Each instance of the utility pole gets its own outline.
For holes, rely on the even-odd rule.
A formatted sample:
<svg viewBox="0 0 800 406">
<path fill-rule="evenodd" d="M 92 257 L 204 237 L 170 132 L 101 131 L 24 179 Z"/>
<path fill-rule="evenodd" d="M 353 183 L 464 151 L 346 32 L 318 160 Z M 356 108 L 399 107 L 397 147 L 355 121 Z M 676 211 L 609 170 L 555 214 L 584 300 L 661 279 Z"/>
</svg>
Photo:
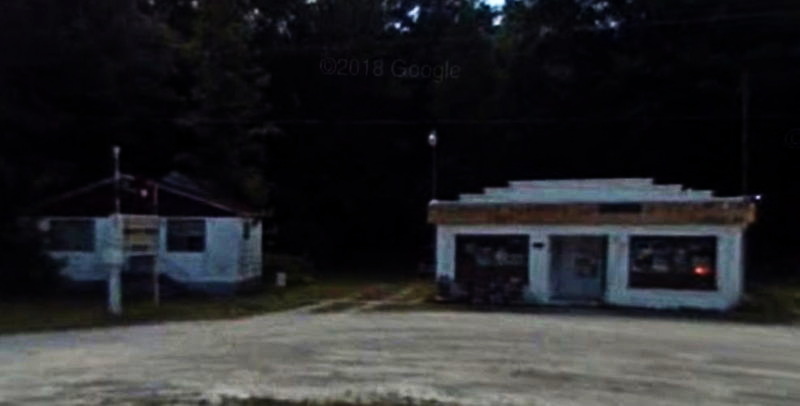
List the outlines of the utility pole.
<svg viewBox="0 0 800 406">
<path fill-rule="evenodd" d="M 108 290 L 108 309 L 111 314 L 117 316 L 122 315 L 121 290 L 121 270 L 124 258 L 123 251 L 123 241 L 121 208 L 120 187 L 120 181 L 121 179 L 119 159 L 120 153 L 120 147 L 114 145 L 113 149 L 114 163 L 114 213 L 112 216 L 112 225 L 113 229 L 111 241 L 111 246 L 107 248 L 107 266 L 109 267 Z"/>
<path fill-rule="evenodd" d="M 749 192 L 749 185 L 748 172 L 749 162 L 748 150 L 749 110 L 749 73 L 746 68 L 742 70 L 741 79 L 741 95 L 742 99 L 741 104 L 742 111 L 741 112 L 742 125 L 741 140 L 741 191 L 743 196 L 746 196 Z"/>
</svg>

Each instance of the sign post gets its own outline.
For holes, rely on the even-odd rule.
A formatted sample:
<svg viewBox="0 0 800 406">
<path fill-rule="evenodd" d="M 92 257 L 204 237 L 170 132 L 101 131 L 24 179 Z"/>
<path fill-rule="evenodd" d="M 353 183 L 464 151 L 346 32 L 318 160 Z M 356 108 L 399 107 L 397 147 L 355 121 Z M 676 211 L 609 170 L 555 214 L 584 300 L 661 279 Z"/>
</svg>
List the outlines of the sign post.
<svg viewBox="0 0 800 406">
<path fill-rule="evenodd" d="M 111 314 L 117 316 L 122 315 L 121 288 L 121 274 L 124 258 L 122 247 L 122 226 L 121 215 L 117 214 L 112 216 L 113 232 L 111 246 L 106 249 L 105 256 L 105 262 L 110 271 L 108 282 L 108 309 Z"/>
</svg>

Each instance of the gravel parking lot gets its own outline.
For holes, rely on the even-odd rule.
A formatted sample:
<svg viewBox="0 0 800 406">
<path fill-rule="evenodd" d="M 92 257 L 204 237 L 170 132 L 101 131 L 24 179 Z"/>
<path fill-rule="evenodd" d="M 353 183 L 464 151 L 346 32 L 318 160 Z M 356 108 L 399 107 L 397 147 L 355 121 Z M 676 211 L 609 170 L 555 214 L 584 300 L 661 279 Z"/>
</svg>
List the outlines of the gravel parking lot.
<svg viewBox="0 0 800 406">
<path fill-rule="evenodd" d="M 728 323 L 647 319 L 608 315 L 472 313 L 468 312 L 366 312 L 314 313 L 294 311 L 239 320 L 173 323 L 158 325 L 6 336 L 0 337 L 0 404 L 139 404 L 146 400 L 180 401 L 190 404 L 227 397 L 257 396 L 291 399 L 379 399 L 408 397 L 467 405 L 682 405 L 689 404 L 722 405 L 741 404 L 800 405 L 800 329 L 793 327 L 769 327 Z"/>
</svg>

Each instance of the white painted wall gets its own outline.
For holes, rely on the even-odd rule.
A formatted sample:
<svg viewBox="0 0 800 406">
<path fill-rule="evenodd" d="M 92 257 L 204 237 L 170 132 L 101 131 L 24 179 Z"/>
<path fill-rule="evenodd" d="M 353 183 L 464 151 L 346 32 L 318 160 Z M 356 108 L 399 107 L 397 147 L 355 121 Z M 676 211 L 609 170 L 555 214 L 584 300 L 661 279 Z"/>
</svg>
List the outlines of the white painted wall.
<svg viewBox="0 0 800 406">
<path fill-rule="evenodd" d="M 609 237 L 605 300 L 608 304 L 656 308 L 671 308 L 688 307 L 706 309 L 727 309 L 737 304 L 743 291 L 742 244 L 742 228 L 735 226 L 716 226 L 696 225 L 674 226 L 632 226 L 616 225 L 594 226 L 478 225 L 461 226 L 451 225 L 439 225 L 437 229 L 437 276 L 447 275 L 455 278 L 455 236 L 459 234 L 521 234 L 529 236 L 531 247 L 536 241 L 546 244 L 543 249 L 530 248 L 529 263 L 529 278 L 531 282 L 526 296 L 530 302 L 550 303 L 551 291 L 549 284 L 550 255 L 549 248 L 549 236 L 565 234 L 600 235 Z M 628 287 L 629 236 L 634 235 L 717 236 L 717 291 L 692 291 L 653 289 L 632 289 Z"/>
<path fill-rule="evenodd" d="M 241 279 L 247 279 L 260 277 L 262 270 L 262 222 L 254 222 L 250 219 L 240 219 L 243 233 L 247 223 L 251 224 L 249 239 L 243 240 L 241 250 L 239 270 L 239 275 Z"/>
<path fill-rule="evenodd" d="M 743 282 L 743 272 L 741 258 L 742 247 L 741 240 L 741 229 L 733 227 L 719 227 L 715 229 L 666 230 L 659 232 L 648 230 L 641 230 L 633 232 L 626 230 L 619 232 L 609 248 L 610 252 L 618 261 L 614 269 L 626 269 L 626 272 L 614 272 L 613 279 L 608 280 L 607 301 L 614 304 L 660 308 L 688 307 L 710 309 L 727 309 L 736 305 L 741 298 Z M 629 250 L 628 241 L 630 234 L 640 235 L 712 235 L 717 237 L 717 291 L 698 291 L 651 289 L 632 289 L 627 287 L 628 281 L 627 263 Z"/>
<path fill-rule="evenodd" d="M 209 218 L 197 217 L 179 217 L 183 219 L 204 219 L 206 223 L 206 250 L 202 252 L 170 252 L 166 250 L 167 232 L 167 218 L 160 218 L 158 265 L 160 272 L 167 273 L 176 280 L 185 282 L 230 283 L 253 278 L 261 273 L 261 240 L 262 228 L 260 223 L 251 229 L 251 237 L 246 242 L 243 237 L 244 219 L 236 217 Z M 102 281 L 107 279 L 107 270 L 103 263 L 102 254 L 110 242 L 113 229 L 112 221 L 108 217 L 86 218 L 69 217 L 69 219 L 93 220 L 95 227 L 95 248 L 92 252 L 62 251 L 49 251 L 53 258 L 65 260 L 65 265 L 62 269 L 62 275 L 79 282 Z M 40 219 L 40 225 L 47 228 L 46 223 L 59 217 Z M 245 261 L 241 261 L 245 257 L 249 258 Z"/>
<path fill-rule="evenodd" d="M 167 218 L 161 218 L 160 235 L 159 270 L 179 281 L 201 283 L 228 283 L 237 282 L 241 279 L 239 273 L 239 261 L 243 233 L 241 219 L 237 217 L 216 217 L 212 218 L 196 217 L 170 217 L 170 219 L 205 220 L 206 234 L 205 252 L 172 252 L 167 250 Z"/>
</svg>

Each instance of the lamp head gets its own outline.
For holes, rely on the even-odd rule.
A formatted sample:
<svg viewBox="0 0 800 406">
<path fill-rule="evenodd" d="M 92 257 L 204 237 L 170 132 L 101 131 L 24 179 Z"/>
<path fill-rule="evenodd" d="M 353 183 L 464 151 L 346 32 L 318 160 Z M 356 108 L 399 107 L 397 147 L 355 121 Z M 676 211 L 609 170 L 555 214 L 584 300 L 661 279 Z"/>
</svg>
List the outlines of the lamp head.
<svg viewBox="0 0 800 406">
<path fill-rule="evenodd" d="M 428 142 L 431 147 L 435 147 L 437 145 L 437 141 L 438 141 L 436 132 L 435 130 L 431 132 L 428 137 Z"/>
</svg>

